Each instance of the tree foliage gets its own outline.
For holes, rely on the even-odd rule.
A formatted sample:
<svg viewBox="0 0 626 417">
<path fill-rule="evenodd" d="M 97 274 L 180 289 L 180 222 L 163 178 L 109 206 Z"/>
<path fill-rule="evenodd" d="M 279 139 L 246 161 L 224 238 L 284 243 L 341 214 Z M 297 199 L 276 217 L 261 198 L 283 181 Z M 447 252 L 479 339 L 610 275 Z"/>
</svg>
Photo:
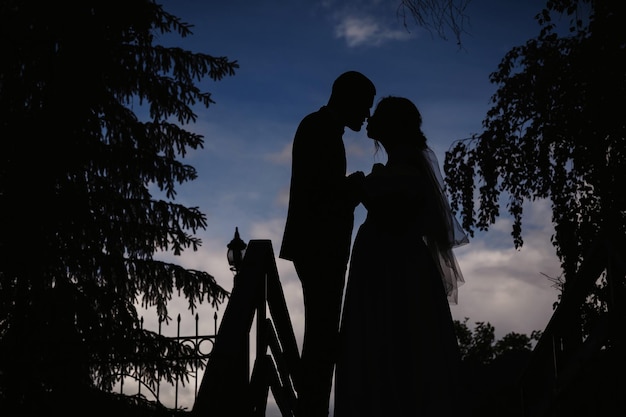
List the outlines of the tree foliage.
<svg viewBox="0 0 626 417">
<path fill-rule="evenodd" d="M 541 336 L 541 332 L 536 330 L 532 332 L 530 336 L 514 332 L 510 332 L 500 339 L 496 341 L 495 336 L 495 329 L 490 323 L 480 322 L 476 322 L 474 328 L 470 329 L 467 324 L 469 319 L 465 318 L 463 322 L 454 319 L 455 330 L 461 354 L 461 358 L 463 362 L 481 365 L 488 365 L 492 363 L 497 359 L 510 352 L 529 352 L 533 349 L 533 344 L 538 341 Z"/>
<path fill-rule="evenodd" d="M 142 329 L 134 305 L 155 306 L 161 319 L 168 320 L 167 303 L 175 290 L 187 298 L 192 311 L 200 301 L 218 305 L 228 295 L 207 272 L 187 269 L 155 258 L 157 251 L 180 253 L 187 249 L 196 250 L 201 243 L 194 233 L 206 227 L 206 216 L 197 208 L 175 203 L 176 185 L 196 178 L 196 169 L 180 160 L 188 150 L 203 147 L 203 137 L 183 128 L 196 120 L 195 107 L 207 108 L 213 101 L 210 94 L 198 88 L 198 82 L 208 77 L 215 81 L 233 74 L 238 64 L 226 58 L 158 45 L 159 35 L 171 32 L 185 38 L 192 28 L 151 0 L 96 0 L 65 2 L 0 0 L 0 42 L 4 57 L 0 61 L 0 199 L 3 206 L 0 273 L 0 399 L 2 407 L 43 407 L 41 399 L 76 396 L 76 385 L 107 387 L 114 382 L 118 372 L 129 372 L 134 361 L 159 359 L 154 366 L 140 368 L 144 378 L 187 376 L 184 364 L 171 358 L 190 349 Z M 162 198 L 152 196 L 157 188 Z"/>
<path fill-rule="evenodd" d="M 522 222 L 524 202 L 548 198 L 552 205 L 552 220 L 556 228 L 552 240 L 562 264 L 565 277 L 573 275 L 593 242 L 600 236 L 615 242 L 623 241 L 626 231 L 626 199 L 621 187 L 626 181 L 626 126 L 622 104 L 626 98 L 626 33 L 623 29 L 624 9 L 613 2 L 594 0 L 550 0 L 536 18 L 541 27 L 538 36 L 509 51 L 489 79 L 498 86 L 480 133 L 454 143 L 446 155 L 444 166 L 452 207 L 461 214 L 463 226 L 471 233 L 476 229 L 487 230 L 500 215 L 501 205 L 506 202 L 506 209 L 513 219 L 512 235 L 515 248 L 523 245 Z M 558 23 L 569 22 L 564 28 Z"/>
<path fill-rule="evenodd" d="M 541 332 L 536 330 L 532 332 L 530 336 L 513 332 L 508 333 L 500 339 L 496 340 L 493 326 L 487 322 L 476 322 L 472 330 L 467 326 L 468 318 L 463 321 L 454 320 L 455 329 L 462 359 L 462 376 L 465 382 L 462 394 L 466 405 L 465 415 L 472 417 L 509 416 L 522 415 L 519 400 L 519 381 L 522 374 L 529 361 L 534 344 L 541 338 Z"/>
</svg>

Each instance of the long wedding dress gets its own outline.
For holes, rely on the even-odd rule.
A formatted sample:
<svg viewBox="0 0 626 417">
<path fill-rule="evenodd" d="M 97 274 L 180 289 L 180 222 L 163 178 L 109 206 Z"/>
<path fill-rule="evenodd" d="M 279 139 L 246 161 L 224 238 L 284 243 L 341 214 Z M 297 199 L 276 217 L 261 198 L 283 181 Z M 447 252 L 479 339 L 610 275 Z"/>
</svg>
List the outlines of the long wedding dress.
<svg viewBox="0 0 626 417">
<path fill-rule="evenodd" d="M 456 414 L 460 392 L 459 379 L 460 357 L 448 299 L 456 300 L 456 287 L 464 281 L 450 249 L 468 240 L 466 235 L 454 235 L 454 226 L 461 230 L 455 219 L 450 219 L 450 247 L 438 248 L 424 237 L 436 221 L 436 210 L 447 209 L 446 215 L 451 216 L 446 200 L 434 201 L 445 197 L 434 177 L 440 176 L 435 159 L 433 167 L 420 170 L 412 166 L 395 166 L 376 164 L 366 180 L 366 196 L 363 202 L 368 211 L 366 219 L 358 230 L 353 247 L 343 309 L 338 361 L 336 369 L 334 417 L 365 417 L 446 416 Z"/>
</svg>

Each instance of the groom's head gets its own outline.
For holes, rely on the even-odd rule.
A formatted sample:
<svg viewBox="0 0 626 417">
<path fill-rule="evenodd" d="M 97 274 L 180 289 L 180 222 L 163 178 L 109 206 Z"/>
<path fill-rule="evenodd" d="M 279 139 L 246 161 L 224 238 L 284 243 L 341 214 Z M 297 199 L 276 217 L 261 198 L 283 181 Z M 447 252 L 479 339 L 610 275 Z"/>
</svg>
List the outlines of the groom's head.
<svg viewBox="0 0 626 417">
<path fill-rule="evenodd" d="M 342 74 L 334 81 L 330 98 L 328 104 L 332 111 L 340 117 L 343 124 L 354 131 L 359 131 L 366 119 L 370 116 L 370 112 L 376 93 L 375 87 L 371 80 L 361 73 L 356 71 L 349 71 Z"/>
</svg>

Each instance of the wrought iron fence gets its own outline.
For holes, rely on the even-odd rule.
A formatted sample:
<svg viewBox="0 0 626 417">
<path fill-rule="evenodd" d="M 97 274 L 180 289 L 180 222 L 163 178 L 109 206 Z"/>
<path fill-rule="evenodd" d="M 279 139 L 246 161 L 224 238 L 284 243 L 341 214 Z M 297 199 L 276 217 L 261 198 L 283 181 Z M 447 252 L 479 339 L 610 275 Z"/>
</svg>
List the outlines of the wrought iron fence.
<svg viewBox="0 0 626 417">
<path fill-rule="evenodd" d="M 126 374 L 121 376 L 120 381 L 115 387 L 115 391 L 125 395 L 136 395 L 143 396 L 167 407 L 175 409 L 184 408 L 191 408 L 196 400 L 200 381 L 202 377 L 200 372 L 206 364 L 215 343 L 218 323 L 218 315 L 215 311 L 212 318 L 214 334 L 204 335 L 199 332 L 200 315 L 196 313 L 194 317 L 195 325 L 195 332 L 190 335 L 181 335 L 182 318 L 180 312 L 176 317 L 176 336 L 164 336 L 191 348 L 193 357 L 179 358 L 186 360 L 192 376 L 190 384 L 186 384 L 177 377 L 172 384 L 166 381 L 160 380 L 154 389 L 150 388 L 141 378 L 136 376 L 141 374 L 137 372 L 133 375 Z M 164 322 L 160 320 L 156 332 L 159 336 L 163 336 Z M 141 322 L 142 330 L 144 325 L 144 319 L 142 315 Z M 145 391 L 149 391 L 149 395 L 144 395 Z M 183 401 L 181 401 L 181 392 L 182 390 Z"/>
</svg>

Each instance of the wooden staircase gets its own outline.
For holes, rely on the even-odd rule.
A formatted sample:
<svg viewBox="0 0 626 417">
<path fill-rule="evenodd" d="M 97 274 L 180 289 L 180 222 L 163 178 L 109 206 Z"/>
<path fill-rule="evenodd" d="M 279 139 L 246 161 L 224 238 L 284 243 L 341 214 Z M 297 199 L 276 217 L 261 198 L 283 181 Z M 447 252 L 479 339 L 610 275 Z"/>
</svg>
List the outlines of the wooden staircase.
<svg viewBox="0 0 626 417">
<path fill-rule="evenodd" d="M 300 356 L 279 278 L 271 240 L 250 240 L 239 272 L 235 277 L 234 285 L 221 322 L 214 346 L 211 352 L 192 412 L 195 415 L 207 417 L 264 417 L 270 388 L 283 417 L 294 417 Z M 256 356 L 250 374 L 250 332 L 256 314 Z"/>
</svg>

